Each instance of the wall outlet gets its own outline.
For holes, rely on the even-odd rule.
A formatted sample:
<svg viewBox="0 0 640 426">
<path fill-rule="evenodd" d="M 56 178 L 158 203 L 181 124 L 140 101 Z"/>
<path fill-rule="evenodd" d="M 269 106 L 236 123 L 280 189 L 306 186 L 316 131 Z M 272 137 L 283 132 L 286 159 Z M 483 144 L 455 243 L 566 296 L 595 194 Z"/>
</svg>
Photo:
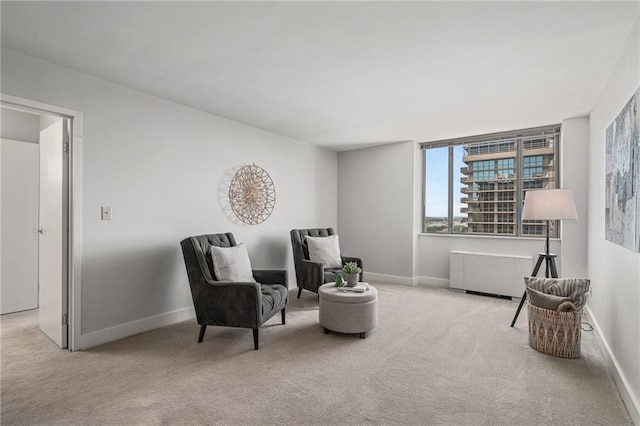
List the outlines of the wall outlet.
<svg viewBox="0 0 640 426">
<path fill-rule="evenodd" d="M 101 207 L 101 219 L 104 220 L 111 220 L 112 218 L 112 208 L 110 207 Z"/>
</svg>

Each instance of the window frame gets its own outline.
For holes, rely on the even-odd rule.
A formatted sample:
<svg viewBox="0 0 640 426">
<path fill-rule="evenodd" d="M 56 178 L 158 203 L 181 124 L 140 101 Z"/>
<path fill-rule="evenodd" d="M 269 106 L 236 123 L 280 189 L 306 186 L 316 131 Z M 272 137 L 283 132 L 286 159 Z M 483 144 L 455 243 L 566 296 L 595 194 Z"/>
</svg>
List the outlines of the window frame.
<svg viewBox="0 0 640 426">
<path fill-rule="evenodd" d="M 553 145 L 553 169 L 554 177 L 553 188 L 561 187 L 560 182 L 561 172 L 560 168 L 561 124 L 555 124 L 546 126 L 466 137 L 419 143 L 422 159 L 422 204 L 421 233 L 428 235 L 449 235 L 512 238 L 540 238 L 545 234 L 532 233 L 524 234 L 525 226 L 532 230 L 536 225 L 532 223 L 537 221 L 523 221 L 521 217 L 526 188 L 524 182 L 535 178 L 536 172 L 529 172 L 528 176 L 524 177 L 525 162 L 524 158 L 536 157 L 537 155 L 525 155 L 526 151 L 536 147 L 536 142 L 526 143 L 537 137 L 545 137 L 554 136 Z M 515 232 L 511 234 L 491 232 L 454 232 L 454 198 L 463 194 L 456 194 L 454 184 L 456 173 L 454 169 L 454 151 L 457 146 L 499 142 L 507 149 L 515 139 L 515 149 L 516 153 L 513 163 L 507 159 L 500 159 L 486 160 L 494 162 L 496 174 L 498 170 L 498 161 L 505 165 L 504 170 L 515 170 L 515 210 L 494 210 L 502 217 L 509 214 L 515 215 Z M 446 232 L 427 231 L 427 223 L 426 219 L 427 203 L 426 185 L 427 167 L 426 151 L 430 149 L 448 147 L 448 208 Z M 536 170 L 541 168 L 544 179 L 544 161 L 538 166 L 538 160 L 527 160 L 527 170 Z M 552 231 L 551 238 L 560 238 L 560 221 L 552 221 Z M 509 200 L 496 200 L 496 205 L 509 203 Z M 511 224 L 501 222 L 498 226 L 503 228 Z M 480 154 L 483 148 L 479 145 L 476 155 Z M 470 192 L 467 196 L 470 198 L 474 195 Z M 502 152 L 506 150 L 501 149 L 495 152 Z"/>
</svg>

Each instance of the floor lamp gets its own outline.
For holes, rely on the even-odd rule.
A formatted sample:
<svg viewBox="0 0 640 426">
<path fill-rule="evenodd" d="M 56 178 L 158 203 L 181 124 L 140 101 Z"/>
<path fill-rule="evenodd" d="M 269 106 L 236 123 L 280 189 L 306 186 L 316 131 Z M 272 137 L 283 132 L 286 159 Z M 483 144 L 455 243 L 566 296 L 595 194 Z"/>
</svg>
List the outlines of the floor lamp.
<svg viewBox="0 0 640 426">
<path fill-rule="evenodd" d="M 571 190 L 567 189 L 547 189 L 545 190 L 530 190 L 525 193 L 524 207 L 522 213 L 522 220 L 546 220 L 546 236 L 545 253 L 539 253 L 538 259 L 531 276 L 536 276 L 543 262 L 545 262 L 545 277 L 550 277 L 557 278 L 558 276 L 555 260 L 557 255 L 550 252 L 549 240 L 550 236 L 550 220 L 575 220 L 578 218 Z M 524 304 L 527 294 L 525 290 L 510 327 L 513 327 Z"/>
</svg>

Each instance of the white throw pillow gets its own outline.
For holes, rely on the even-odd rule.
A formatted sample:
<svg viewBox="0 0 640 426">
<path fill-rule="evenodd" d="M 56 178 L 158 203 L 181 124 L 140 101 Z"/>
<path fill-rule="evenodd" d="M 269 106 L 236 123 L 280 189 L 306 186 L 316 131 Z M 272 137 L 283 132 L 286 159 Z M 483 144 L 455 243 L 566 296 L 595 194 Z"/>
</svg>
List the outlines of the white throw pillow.
<svg viewBox="0 0 640 426">
<path fill-rule="evenodd" d="M 242 243 L 235 246 L 229 247 L 221 247 L 211 246 L 211 254 L 216 278 L 220 281 L 243 282 L 256 282 L 253 275 L 248 253 L 245 246 Z"/>
<path fill-rule="evenodd" d="M 324 268 L 340 268 L 343 266 L 340 254 L 338 235 L 331 235 L 326 237 L 316 237 L 306 236 L 309 254 L 309 260 L 323 264 Z"/>
</svg>

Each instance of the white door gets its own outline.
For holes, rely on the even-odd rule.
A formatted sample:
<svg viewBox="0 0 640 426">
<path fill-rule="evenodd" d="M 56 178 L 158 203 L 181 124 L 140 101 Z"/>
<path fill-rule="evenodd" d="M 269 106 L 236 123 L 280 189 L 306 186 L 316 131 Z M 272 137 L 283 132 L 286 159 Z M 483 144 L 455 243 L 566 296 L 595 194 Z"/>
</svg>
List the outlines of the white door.
<svg viewBox="0 0 640 426">
<path fill-rule="evenodd" d="M 39 325 L 41 330 L 58 345 L 62 348 L 67 347 L 67 277 L 68 272 L 67 261 L 67 210 L 68 188 L 67 164 L 68 156 L 64 151 L 68 144 L 67 119 L 56 118 L 40 132 L 40 198 L 39 221 L 41 232 L 39 240 Z"/>
<path fill-rule="evenodd" d="M 39 145 L 34 143 L 2 139 L 0 148 L 1 166 L 1 265 L 0 298 L 0 313 L 4 314 L 38 308 L 38 236 L 33 230 L 38 227 Z"/>
</svg>

